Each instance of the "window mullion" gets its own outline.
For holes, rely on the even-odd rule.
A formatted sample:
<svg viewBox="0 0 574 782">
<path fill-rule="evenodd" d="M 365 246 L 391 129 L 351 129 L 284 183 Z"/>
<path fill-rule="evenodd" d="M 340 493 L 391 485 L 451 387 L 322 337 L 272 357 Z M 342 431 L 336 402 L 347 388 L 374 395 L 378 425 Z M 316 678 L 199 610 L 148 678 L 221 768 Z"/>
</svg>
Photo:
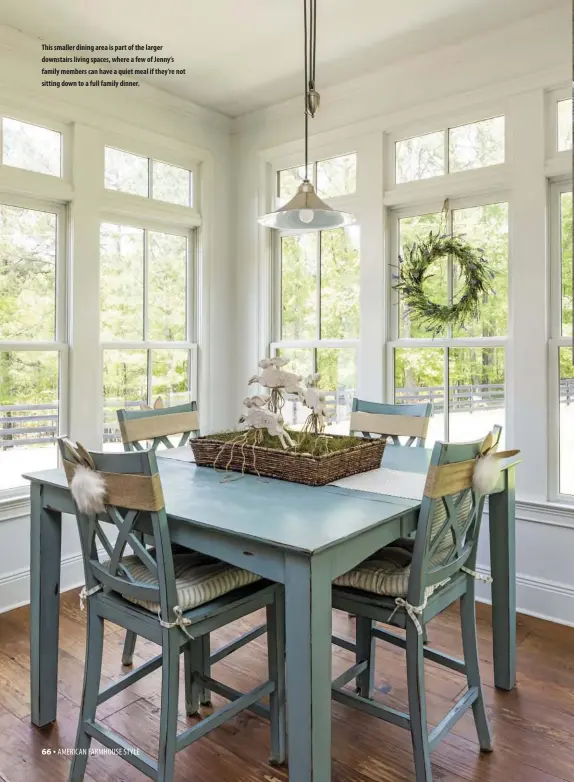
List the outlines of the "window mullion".
<svg viewBox="0 0 574 782">
<path fill-rule="evenodd" d="M 320 340 L 322 336 L 321 315 L 321 270 L 322 238 L 322 232 L 318 232 L 316 246 L 316 252 L 317 256 L 316 261 L 316 276 L 317 282 L 316 289 L 317 327 L 316 331 L 318 340 Z"/>
</svg>

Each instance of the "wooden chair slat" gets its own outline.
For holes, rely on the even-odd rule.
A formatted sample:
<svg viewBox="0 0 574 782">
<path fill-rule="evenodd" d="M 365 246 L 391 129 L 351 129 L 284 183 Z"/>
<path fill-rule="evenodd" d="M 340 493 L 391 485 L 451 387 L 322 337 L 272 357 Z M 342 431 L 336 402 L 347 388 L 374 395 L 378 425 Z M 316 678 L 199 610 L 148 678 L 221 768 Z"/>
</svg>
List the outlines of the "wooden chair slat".
<svg viewBox="0 0 574 782">
<path fill-rule="evenodd" d="M 372 433 L 383 435 L 426 437 L 429 422 L 429 418 L 423 418 L 417 417 L 367 413 L 358 411 L 351 413 L 350 429 L 353 431 L 365 431 Z"/>
<path fill-rule="evenodd" d="M 153 413 L 143 418 L 120 419 L 120 426 L 123 442 L 128 443 L 145 440 L 151 440 L 181 433 L 199 430 L 199 420 L 198 413 L 192 410 L 184 412 L 177 412 L 169 414 L 159 415 Z"/>
</svg>

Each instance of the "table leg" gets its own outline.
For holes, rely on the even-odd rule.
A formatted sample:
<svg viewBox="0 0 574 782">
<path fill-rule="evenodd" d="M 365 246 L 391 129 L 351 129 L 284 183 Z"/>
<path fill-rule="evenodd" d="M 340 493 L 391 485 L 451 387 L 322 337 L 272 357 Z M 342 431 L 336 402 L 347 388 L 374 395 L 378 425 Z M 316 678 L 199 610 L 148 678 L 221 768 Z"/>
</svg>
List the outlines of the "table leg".
<svg viewBox="0 0 574 782">
<path fill-rule="evenodd" d="M 34 725 L 41 727 L 55 720 L 57 706 L 58 653 L 61 544 L 61 513 L 43 508 L 43 493 L 41 485 L 33 483 L 31 489 L 30 621 L 31 689 L 31 720 Z"/>
<path fill-rule="evenodd" d="M 320 555 L 309 558 L 288 554 L 286 561 L 285 590 L 286 612 L 286 649 L 289 777 L 292 782 L 331 782 L 331 640 L 332 618 L 331 575 L 326 559 Z"/>
<path fill-rule="evenodd" d="M 513 689 L 516 684 L 516 573 L 515 550 L 515 471 L 513 466 L 504 472 L 504 491 L 489 496 L 489 516 L 492 587 L 492 604 L 494 675 L 496 687 L 507 690 Z"/>
</svg>

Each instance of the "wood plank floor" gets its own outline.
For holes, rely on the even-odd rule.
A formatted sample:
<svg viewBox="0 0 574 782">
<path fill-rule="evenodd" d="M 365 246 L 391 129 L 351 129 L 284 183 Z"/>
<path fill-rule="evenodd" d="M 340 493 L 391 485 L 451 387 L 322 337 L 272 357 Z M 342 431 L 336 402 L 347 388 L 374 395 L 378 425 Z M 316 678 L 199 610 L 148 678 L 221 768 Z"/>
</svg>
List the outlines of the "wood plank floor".
<svg viewBox="0 0 574 782">
<path fill-rule="evenodd" d="M 495 751 L 487 756 L 479 753 L 471 714 L 466 715 L 433 754 L 434 782 L 574 782 L 574 630 L 521 616 L 518 629 L 518 689 L 508 694 L 493 688 L 492 654 L 489 609 L 479 605 L 480 656 L 488 708 L 493 724 Z M 30 725 L 28 611 L 25 607 L 0 616 L 0 781 L 5 782 L 66 782 L 70 762 L 64 751 L 73 748 L 82 686 L 85 621 L 75 591 L 62 595 L 61 610 L 58 723 L 40 730 Z M 411 782 L 414 778 L 409 732 L 334 703 L 333 708 L 333 779 L 337 782 Z M 287 782 L 287 770 L 268 767 L 268 733 L 266 723 L 246 712 L 178 755 L 176 782 Z M 150 754 L 155 755 L 158 738 L 161 672 L 157 672 L 103 705 L 97 714 L 100 719 Z M 215 677 L 239 689 L 250 688 L 267 676 L 264 636 L 214 667 Z M 377 697 L 393 707 L 406 708 L 407 697 L 405 668 L 402 651 L 378 642 L 376 687 Z M 463 678 L 432 663 L 427 665 L 428 717 L 432 725 L 438 722 L 464 687 Z M 103 754 L 90 757 L 86 782 L 140 782 L 146 778 L 116 756 Z M 429 637 L 431 645 L 453 654 L 462 654 L 457 614 L 453 609 L 430 624 Z M 122 674 L 120 658 L 124 632 L 107 623 L 103 678 L 107 683 Z M 256 615 L 218 633 L 213 647 L 262 619 Z M 157 647 L 138 639 L 136 665 L 157 653 Z M 353 635 L 353 620 L 337 613 L 334 624 L 338 633 Z M 334 674 L 342 672 L 352 657 L 338 648 L 333 655 Z M 180 729 L 189 722 L 180 700 Z"/>
</svg>

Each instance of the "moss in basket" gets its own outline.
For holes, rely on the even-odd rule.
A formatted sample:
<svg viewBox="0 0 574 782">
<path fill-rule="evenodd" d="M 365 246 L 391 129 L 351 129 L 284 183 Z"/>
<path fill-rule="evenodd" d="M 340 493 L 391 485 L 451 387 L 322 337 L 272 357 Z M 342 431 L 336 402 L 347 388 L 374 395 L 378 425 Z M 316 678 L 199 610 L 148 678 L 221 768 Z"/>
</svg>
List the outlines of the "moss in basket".
<svg viewBox="0 0 574 782">
<path fill-rule="evenodd" d="M 324 455 L 360 445 L 361 441 L 353 436 L 329 436 L 306 433 L 289 429 L 289 434 L 297 445 L 284 451 L 278 438 L 269 434 L 266 430 L 255 430 L 251 429 L 240 431 L 226 431 L 209 435 L 208 439 L 217 440 L 223 442 L 235 442 L 239 444 L 256 445 L 278 451 L 292 453 L 310 454 L 315 456 Z"/>
</svg>

